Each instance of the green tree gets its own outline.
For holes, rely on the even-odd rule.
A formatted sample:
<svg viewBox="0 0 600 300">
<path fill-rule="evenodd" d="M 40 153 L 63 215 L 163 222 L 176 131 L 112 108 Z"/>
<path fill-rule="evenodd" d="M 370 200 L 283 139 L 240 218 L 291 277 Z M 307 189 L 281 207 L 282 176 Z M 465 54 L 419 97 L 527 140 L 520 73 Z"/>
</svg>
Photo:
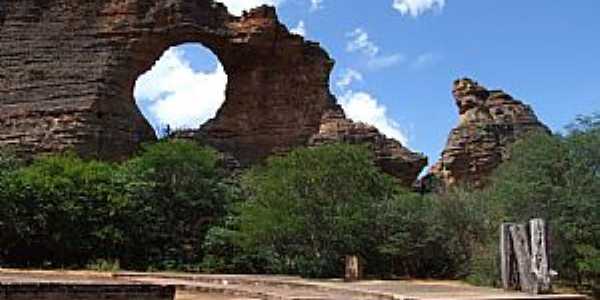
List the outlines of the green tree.
<svg viewBox="0 0 600 300">
<path fill-rule="evenodd" d="M 0 246 L 0 262 L 2 264 L 8 254 L 9 246 L 14 243 L 15 233 L 15 228 L 13 225 L 13 218 L 11 214 L 13 204 L 7 200 L 8 190 L 8 179 L 12 177 L 11 174 L 18 169 L 19 162 L 12 151 L 6 148 L 0 148 L 0 233 Z"/>
<path fill-rule="evenodd" d="M 481 247 L 488 242 L 497 240 L 494 220 L 498 219 L 499 209 L 497 204 L 492 202 L 479 191 L 463 187 L 457 187 L 447 191 L 443 194 L 437 194 L 421 197 L 412 193 L 399 193 L 393 201 L 388 202 L 388 206 L 381 213 L 377 219 L 377 227 L 384 231 L 379 248 L 382 255 L 388 256 L 382 265 L 382 270 L 387 266 L 392 268 L 390 273 L 397 276 L 404 276 L 422 278 L 464 278 L 470 275 L 472 269 L 482 267 L 482 262 L 473 259 L 487 248 Z M 486 261 L 486 266 L 493 265 L 495 261 Z M 493 259 L 497 250 L 495 247 L 491 252 Z"/>
<path fill-rule="evenodd" d="M 575 123 L 570 126 L 566 141 L 569 151 L 570 169 L 565 175 L 568 188 L 565 197 L 570 200 L 563 209 L 561 216 L 563 235 L 567 243 L 574 243 L 576 256 L 574 259 L 579 283 L 591 285 L 596 295 L 600 295 L 600 113 L 579 117 Z M 572 244 L 565 251 L 571 251 Z"/>
<path fill-rule="evenodd" d="M 202 262 L 202 243 L 206 232 L 225 212 L 225 206 L 229 198 L 229 186 L 223 182 L 217 168 L 217 156 L 215 152 L 198 146 L 190 142 L 174 141 L 164 141 L 154 145 L 147 146 L 141 155 L 121 165 L 83 160 L 72 154 L 49 156 L 34 160 L 31 165 L 12 170 L 7 176 L 0 176 L 0 243 L 1 247 L 0 260 L 9 265 L 41 267 L 84 267 L 90 265 L 106 268 L 120 265 L 132 269 L 163 268 L 189 268 Z M 17 165 L 2 156 L 0 163 L 7 166 Z"/>
<path fill-rule="evenodd" d="M 379 272 L 383 275 L 418 277 L 433 277 L 447 274 L 448 257 L 443 250 L 445 239 L 441 239 L 443 232 L 437 231 L 439 222 L 433 218 L 438 202 L 430 197 L 421 197 L 415 194 L 407 193 L 401 193 L 386 203 L 385 208 L 380 210 L 380 215 L 375 220 L 378 234 L 381 238 L 378 248 L 379 254 L 375 257 L 380 257 Z"/>
<path fill-rule="evenodd" d="M 282 270 L 277 254 L 267 247 L 260 247 L 248 249 L 244 249 L 239 243 L 240 235 L 240 227 L 239 216 L 232 214 L 226 218 L 222 224 L 212 227 L 208 232 L 204 241 L 203 248 L 205 255 L 202 265 L 202 270 L 207 273 L 232 274 L 280 274 L 287 271 L 284 267 Z"/>
<path fill-rule="evenodd" d="M 8 148 L 0 148 L 0 177 L 5 176 L 5 175 L 18 169 L 22 164 L 21 160 L 17 157 L 13 150 Z"/>
<path fill-rule="evenodd" d="M 542 134 L 535 134 L 516 143 L 511 150 L 511 159 L 502 165 L 492 179 L 492 184 L 487 190 L 485 195 L 493 202 L 502 205 L 502 216 L 496 219 L 498 227 L 501 221 L 513 222 L 525 222 L 532 218 L 540 217 L 546 219 L 550 225 L 553 267 L 558 271 L 562 279 L 581 285 L 598 281 L 592 277 L 600 275 L 600 270 L 593 270 L 597 262 L 600 244 L 600 116 L 594 115 L 589 117 L 582 117 L 570 128 L 566 136 L 553 136 Z"/>
<path fill-rule="evenodd" d="M 92 161 L 84 161 L 71 154 L 41 158 L 29 165 L 13 172 L 3 180 L 0 195 L 0 218 L 3 228 L 0 242 L 3 246 L 4 260 L 12 264 L 37 266 L 82 266 L 97 257 L 108 257 L 116 252 L 115 250 L 121 242 L 122 229 L 116 228 L 111 217 L 115 215 L 122 203 L 126 201 L 113 176 L 115 169 L 114 165 Z"/>
<path fill-rule="evenodd" d="M 176 140 L 165 140 L 155 144 L 146 146 L 141 154 L 128 162 L 123 166 L 127 179 L 129 196 L 132 202 L 127 214 L 135 225 L 129 233 L 128 240 L 135 241 L 126 252 L 125 266 L 129 262 L 137 262 L 134 266 L 138 268 L 150 263 L 153 267 L 163 269 L 186 268 L 196 268 L 202 259 L 202 243 L 207 230 L 225 214 L 225 208 L 228 204 L 229 191 L 218 169 L 218 154 L 210 149 L 201 147 L 192 142 Z"/>
<path fill-rule="evenodd" d="M 240 218 L 241 240 L 245 248 L 262 249 L 278 256 L 272 261 L 279 261 L 283 266 L 279 269 L 308 276 L 339 276 L 343 270 L 342 258 L 346 255 L 359 255 L 366 258 L 378 242 L 373 232 L 373 226 L 383 204 L 395 195 L 396 183 L 389 177 L 381 173 L 373 163 L 371 152 L 364 147 L 340 144 L 311 148 L 306 148 L 295 150 L 283 157 L 276 157 L 269 159 L 265 166 L 255 168 L 243 175 L 242 184 L 249 197 L 242 205 Z"/>
<path fill-rule="evenodd" d="M 564 196 L 566 186 L 565 175 L 569 168 L 568 149 L 561 136 L 553 136 L 541 133 L 536 133 L 519 141 L 512 147 L 510 160 L 499 167 L 492 182 L 493 196 L 499 201 L 504 203 L 505 211 L 509 213 L 506 221 L 523 221 L 538 217 L 548 219 L 555 214 L 561 202 L 565 201 Z"/>
</svg>

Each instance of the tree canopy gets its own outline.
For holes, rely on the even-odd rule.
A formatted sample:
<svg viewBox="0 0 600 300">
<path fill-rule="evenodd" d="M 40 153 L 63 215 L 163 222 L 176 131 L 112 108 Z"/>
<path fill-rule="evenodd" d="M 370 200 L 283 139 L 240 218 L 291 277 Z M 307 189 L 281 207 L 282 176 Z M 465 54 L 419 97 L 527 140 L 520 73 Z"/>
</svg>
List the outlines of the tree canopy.
<svg viewBox="0 0 600 300">
<path fill-rule="evenodd" d="M 298 149 L 283 157 L 276 157 L 269 159 L 265 166 L 258 167 L 246 173 L 242 180 L 242 185 L 248 195 L 248 200 L 241 205 L 241 229 L 243 240 L 246 246 L 265 247 L 281 255 L 280 259 L 289 262 L 288 269 L 314 276 L 326 276 L 339 275 L 343 265 L 338 262 L 346 255 L 366 254 L 375 244 L 372 233 L 374 221 L 387 201 L 394 197 L 397 188 L 393 179 L 381 173 L 374 164 L 369 150 L 363 147 L 340 144 L 312 148 Z"/>
</svg>

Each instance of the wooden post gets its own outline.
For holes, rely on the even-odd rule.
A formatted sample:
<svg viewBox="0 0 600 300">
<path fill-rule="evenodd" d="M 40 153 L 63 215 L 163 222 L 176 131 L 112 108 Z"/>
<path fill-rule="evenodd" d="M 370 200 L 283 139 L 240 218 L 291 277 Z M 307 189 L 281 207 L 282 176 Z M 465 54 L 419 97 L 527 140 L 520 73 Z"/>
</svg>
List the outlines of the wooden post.
<svg viewBox="0 0 600 300">
<path fill-rule="evenodd" d="M 500 228 L 500 245 L 501 267 L 501 276 L 503 288 L 507 290 L 514 290 L 518 289 L 519 285 L 519 279 L 516 265 L 516 260 L 515 255 L 513 249 L 513 245 L 510 230 L 512 226 L 516 225 L 512 223 L 503 223 Z"/>
<path fill-rule="evenodd" d="M 552 290 L 548 259 L 547 250 L 547 239 L 545 223 L 543 219 L 532 219 L 530 223 L 531 251 L 531 270 L 534 281 L 533 292 L 534 294 L 543 293 L 548 293 Z"/>
<path fill-rule="evenodd" d="M 352 282 L 361 280 L 361 277 L 359 260 L 358 256 L 353 255 L 355 256 L 346 256 L 345 261 L 346 266 L 345 273 L 345 281 L 348 282 Z"/>
<path fill-rule="evenodd" d="M 519 281 L 522 292 L 534 293 L 533 277 L 531 271 L 531 257 L 529 247 L 529 239 L 526 225 L 518 224 L 510 227 L 510 231 L 512 239 L 513 247 L 517 263 L 517 268 L 519 275 Z"/>
<path fill-rule="evenodd" d="M 500 229 L 500 241 L 502 285 L 506 289 L 519 289 L 524 292 L 532 294 L 549 293 L 552 291 L 551 279 L 552 272 L 549 267 L 547 231 L 544 220 L 540 219 L 533 219 L 527 225 L 507 223 L 503 224 Z"/>
</svg>

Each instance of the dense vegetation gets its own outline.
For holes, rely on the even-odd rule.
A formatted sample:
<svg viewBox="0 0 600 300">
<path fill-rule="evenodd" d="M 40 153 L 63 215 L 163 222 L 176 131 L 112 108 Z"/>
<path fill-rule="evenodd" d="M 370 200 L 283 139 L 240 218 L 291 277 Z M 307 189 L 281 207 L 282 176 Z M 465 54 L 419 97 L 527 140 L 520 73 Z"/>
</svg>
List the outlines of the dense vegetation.
<svg viewBox="0 0 600 300">
<path fill-rule="evenodd" d="M 89 264 L 113 265 L 120 262 L 122 267 L 135 269 L 158 268 L 192 268 L 202 257 L 201 246 L 209 226 L 224 216 L 228 190 L 217 171 L 217 155 L 212 151 L 185 142 L 163 142 L 147 148 L 141 155 L 121 165 L 90 161 L 86 161 L 69 154 L 42 158 L 25 167 L 6 169 L 0 179 L 0 261 L 10 266 L 51 267 L 83 267 Z M 3 164 L 15 165 L 5 156 Z"/>
<path fill-rule="evenodd" d="M 83 267 L 139 269 L 170 269 L 214 272 L 299 274 L 314 277 L 341 276 L 344 255 L 358 255 L 365 264 L 365 273 L 380 277 L 426 277 L 465 278 L 476 283 L 494 285 L 498 283 L 498 227 L 503 222 L 524 222 L 533 217 L 542 217 L 550 222 L 553 266 L 564 282 L 582 287 L 597 287 L 600 283 L 600 115 L 579 119 L 564 136 L 535 134 L 515 144 L 511 152 L 511 159 L 500 167 L 483 191 L 460 186 L 441 194 L 423 196 L 399 188 L 394 179 L 382 173 L 373 165 L 370 151 L 363 147 L 338 144 L 309 149 L 298 149 L 284 156 L 273 157 L 265 163 L 232 178 L 221 172 L 217 153 L 189 142 L 170 140 L 146 147 L 137 157 L 120 164 L 87 161 L 70 154 L 46 157 L 24 164 L 8 151 L 0 153 L 0 265 L 21 267 Z"/>
</svg>

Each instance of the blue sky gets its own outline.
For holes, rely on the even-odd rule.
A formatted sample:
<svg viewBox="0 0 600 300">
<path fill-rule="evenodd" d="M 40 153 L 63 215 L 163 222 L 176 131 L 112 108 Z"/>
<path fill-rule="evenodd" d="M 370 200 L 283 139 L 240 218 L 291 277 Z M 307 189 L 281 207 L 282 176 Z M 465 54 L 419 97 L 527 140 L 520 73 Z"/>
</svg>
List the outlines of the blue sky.
<svg viewBox="0 0 600 300">
<path fill-rule="evenodd" d="M 300 32 L 308 39 L 320 42 L 336 61 L 331 87 L 351 117 L 373 124 L 389 135 L 404 141 L 413 150 L 426 153 L 432 163 L 439 157 L 448 133 L 457 124 L 458 114 L 451 95 L 452 81 L 460 77 L 471 77 L 490 89 L 500 88 L 533 106 L 541 120 L 555 130 L 560 130 L 578 115 L 600 111 L 600 17 L 600 1 L 596 0 L 382 0 L 360 1 L 335 0 L 224 0 L 236 14 L 242 9 L 263 3 L 276 5 L 281 19 L 289 28 Z M 153 125 L 168 123 L 178 127 L 188 127 L 211 118 L 222 102 L 226 78 L 214 55 L 198 45 L 185 45 L 168 51 L 150 72 L 140 78 L 135 93 L 138 103 Z"/>
</svg>

